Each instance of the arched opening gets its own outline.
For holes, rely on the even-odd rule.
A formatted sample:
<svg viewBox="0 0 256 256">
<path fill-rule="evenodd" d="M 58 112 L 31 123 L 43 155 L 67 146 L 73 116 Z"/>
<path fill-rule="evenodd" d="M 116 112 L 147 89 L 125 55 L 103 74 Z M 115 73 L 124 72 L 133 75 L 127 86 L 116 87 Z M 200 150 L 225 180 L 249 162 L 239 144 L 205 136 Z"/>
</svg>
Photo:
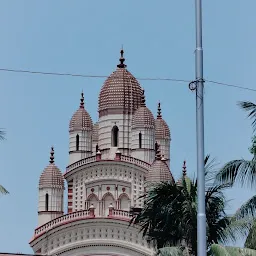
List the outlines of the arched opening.
<svg viewBox="0 0 256 256">
<path fill-rule="evenodd" d="M 113 207 L 115 207 L 114 202 L 115 204 L 114 196 L 113 198 L 112 194 L 108 193 L 104 196 L 103 195 L 104 207 L 105 216 L 108 216 L 109 214 L 109 207 L 112 203 Z"/>
<path fill-rule="evenodd" d="M 79 149 L 79 135 L 77 133 L 76 138 L 76 151 L 80 150 Z"/>
<path fill-rule="evenodd" d="M 48 193 L 46 193 L 45 198 L 45 211 L 48 211 L 49 207 L 49 197 Z"/>
<path fill-rule="evenodd" d="M 129 197 L 128 199 L 127 195 L 123 194 L 120 198 L 120 209 L 126 211 L 130 210 L 129 209 Z"/>
<path fill-rule="evenodd" d="M 94 214 L 97 215 L 98 215 L 98 210 L 99 212 L 98 205 L 98 199 L 96 195 L 92 194 L 88 199 L 85 207 L 87 208 L 85 209 L 89 209 L 93 204 L 94 210 Z"/>
<path fill-rule="evenodd" d="M 118 145 L 118 136 L 119 130 L 117 126 L 115 125 L 112 129 L 112 147 L 117 147 Z"/>
<path fill-rule="evenodd" d="M 139 148 L 142 148 L 142 135 L 140 131 L 139 136 Z"/>
</svg>

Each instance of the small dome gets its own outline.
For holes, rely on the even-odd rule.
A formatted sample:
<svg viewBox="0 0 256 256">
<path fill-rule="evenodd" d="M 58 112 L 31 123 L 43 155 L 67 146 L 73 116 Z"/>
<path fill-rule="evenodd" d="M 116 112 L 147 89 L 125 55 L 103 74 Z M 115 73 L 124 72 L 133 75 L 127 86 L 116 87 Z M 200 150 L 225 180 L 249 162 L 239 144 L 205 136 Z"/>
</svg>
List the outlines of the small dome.
<svg viewBox="0 0 256 256">
<path fill-rule="evenodd" d="M 93 125 L 93 129 L 92 140 L 94 141 L 98 141 L 99 137 L 99 126 L 98 122 Z"/>
<path fill-rule="evenodd" d="M 133 117 L 132 122 L 132 128 L 153 128 L 154 130 L 155 126 L 155 122 L 154 117 L 151 111 L 146 107 L 145 102 L 145 100 L 144 89 L 143 92 L 141 99 L 141 105 L 136 111 Z"/>
<path fill-rule="evenodd" d="M 151 168 L 148 173 L 147 182 L 151 183 L 169 181 L 174 181 L 174 179 L 166 162 L 161 159 L 161 154 L 159 148 L 159 144 L 157 150 L 156 154 L 156 158 L 153 163 L 152 162 Z"/>
<path fill-rule="evenodd" d="M 69 132 L 78 131 L 91 131 L 93 126 L 93 123 L 91 118 L 89 114 L 84 108 L 84 96 L 82 92 L 81 96 L 81 100 L 79 109 L 74 113 L 70 121 L 69 128 Z"/>
<path fill-rule="evenodd" d="M 54 164 L 54 149 L 52 146 L 51 151 L 50 162 L 49 164 L 44 170 L 40 177 L 39 184 L 39 188 L 55 188 L 64 189 L 64 179 L 62 174 L 58 167 Z"/>
<path fill-rule="evenodd" d="M 167 124 L 162 118 L 161 111 L 161 107 L 159 102 L 158 107 L 158 112 L 157 119 L 155 121 L 155 134 L 156 140 L 163 139 L 171 139 L 170 130 Z"/>
<path fill-rule="evenodd" d="M 120 63 L 117 67 L 116 71 L 113 72 L 106 80 L 103 85 L 100 92 L 99 99 L 99 107 L 98 109 L 100 117 L 110 114 L 120 114 L 133 112 L 140 106 L 141 100 L 142 89 L 140 85 L 134 76 L 126 69 L 126 65 L 124 63 L 125 59 L 123 56 L 123 50 L 121 50 L 121 54 Z"/>
</svg>

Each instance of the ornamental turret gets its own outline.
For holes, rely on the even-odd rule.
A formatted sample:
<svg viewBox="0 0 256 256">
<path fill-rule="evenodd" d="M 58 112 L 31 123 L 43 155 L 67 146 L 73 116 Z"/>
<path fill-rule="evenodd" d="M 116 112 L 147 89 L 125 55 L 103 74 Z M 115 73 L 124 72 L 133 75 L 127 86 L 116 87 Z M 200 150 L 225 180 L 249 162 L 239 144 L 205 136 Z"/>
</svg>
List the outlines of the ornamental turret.
<svg viewBox="0 0 256 256">
<path fill-rule="evenodd" d="M 69 164 L 71 164 L 75 162 L 88 157 L 92 155 L 92 137 L 93 123 L 91 117 L 84 107 L 84 95 L 85 94 L 81 93 L 80 105 L 78 110 L 74 113 L 70 121 L 69 126 Z"/>
<path fill-rule="evenodd" d="M 51 220 L 63 215 L 63 204 L 64 184 L 64 180 L 61 172 L 54 162 L 54 148 L 52 147 L 51 149 L 49 165 L 45 168 L 40 177 L 39 184 L 39 191 L 38 214 L 38 226 L 40 226 Z"/>
</svg>

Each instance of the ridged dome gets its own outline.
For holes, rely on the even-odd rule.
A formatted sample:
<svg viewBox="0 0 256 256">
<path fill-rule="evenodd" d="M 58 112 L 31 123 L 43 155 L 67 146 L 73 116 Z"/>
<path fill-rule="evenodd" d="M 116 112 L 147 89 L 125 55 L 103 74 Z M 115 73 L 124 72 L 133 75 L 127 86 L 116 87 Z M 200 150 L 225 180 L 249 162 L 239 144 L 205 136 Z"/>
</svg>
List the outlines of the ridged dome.
<svg viewBox="0 0 256 256">
<path fill-rule="evenodd" d="M 173 181 L 174 183 L 174 179 L 166 162 L 161 159 L 161 154 L 159 148 L 159 144 L 156 155 L 156 158 L 153 163 L 152 162 L 151 168 L 148 173 L 147 180 L 148 183 L 162 182 L 167 181 Z"/>
<path fill-rule="evenodd" d="M 133 117 L 132 122 L 132 128 L 153 128 L 154 130 L 155 126 L 155 120 L 153 115 L 151 111 L 147 108 L 145 104 L 145 101 L 144 90 L 141 99 L 141 105 L 136 111 Z"/>
<path fill-rule="evenodd" d="M 62 174 L 58 167 L 54 164 L 54 150 L 52 146 L 51 151 L 50 162 L 48 166 L 45 168 L 40 177 L 39 182 L 39 188 L 55 188 L 64 189 L 64 179 Z"/>
<path fill-rule="evenodd" d="M 98 141 L 99 137 L 99 125 L 100 124 L 96 123 L 93 125 L 93 129 L 92 140 L 94 141 Z"/>
<path fill-rule="evenodd" d="M 69 132 L 78 131 L 91 131 L 93 127 L 93 123 L 91 118 L 89 114 L 84 108 L 84 97 L 82 92 L 81 96 L 81 100 L 79 109 L 74 113 L 70 121 L 69 126 Z"/>
<path fill-rule="evenodd" d="M 158 107 L 158 112 L 157 119 L 155 121 L 155 134 L 156 140 L 163 139 L 170 139 L 171 137 L 170 130 L 167 124 L 162 118 L 161 111 L 161 107 L 159 102 Z"/>
<path fill-rule="evenodd" d="M 100 117 L 105 115 L 112 114 L 134 113 L 140 105 L 141 101 L 142 88 L 134 76 L 126 69 L 126 65 L 124 63 L 125 59 L 123 57 L 123 49 L 121 52 L 120 64 L 117 67 L 116 71 L 113 72 L 106 80 L 103 85 L 100 92 L 99 99 L 99 107 L 98 109 Z"/>
</svg>

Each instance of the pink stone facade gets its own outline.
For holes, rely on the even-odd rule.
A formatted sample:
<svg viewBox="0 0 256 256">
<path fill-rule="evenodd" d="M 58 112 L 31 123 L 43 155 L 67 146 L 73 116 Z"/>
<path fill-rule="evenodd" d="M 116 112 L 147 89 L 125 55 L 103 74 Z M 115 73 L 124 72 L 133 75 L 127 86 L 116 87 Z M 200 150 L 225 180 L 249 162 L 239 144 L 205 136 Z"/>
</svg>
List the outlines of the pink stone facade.
<svg viewBox="0 0 256 256">
<path fill-rule="evenodd" d="M 143 208 L 143 201 L 140 197 L 151 184 L 156 181 L 174 181 L 169 167 L 170 159 L 170 129 L 162 118 L 160 104 L 158 108 L 158 114 L 156 118 L 147 107 L 144 92 L 135 77 L 127 70 L 122 50 L 121 57 L 116 70 L 105 81 L 100 92 L 98 109 L 99 117 L 94 124 L 85 106 L 83 92 L 82 94 L 79 107 L 70 120 L 69 129 L 69 164 L 62 174 L 55 162 L 53 148 L 51 152 L 50 162 L 41 175 L 39 183 L 38 225 L 30 242 L 31 247 L 35 253 L 47 255 L 95 255 L 150 256 L 155 254 L 153 245 L 147 242 L 140 232 L 138 226 L 129 226 L 129 222 L 132 216 L 131 208 Z M 64 210 L 64 198 L 68 207 Z M 66 184 L 64 190 L 64 179 Z"/>
</svg>

